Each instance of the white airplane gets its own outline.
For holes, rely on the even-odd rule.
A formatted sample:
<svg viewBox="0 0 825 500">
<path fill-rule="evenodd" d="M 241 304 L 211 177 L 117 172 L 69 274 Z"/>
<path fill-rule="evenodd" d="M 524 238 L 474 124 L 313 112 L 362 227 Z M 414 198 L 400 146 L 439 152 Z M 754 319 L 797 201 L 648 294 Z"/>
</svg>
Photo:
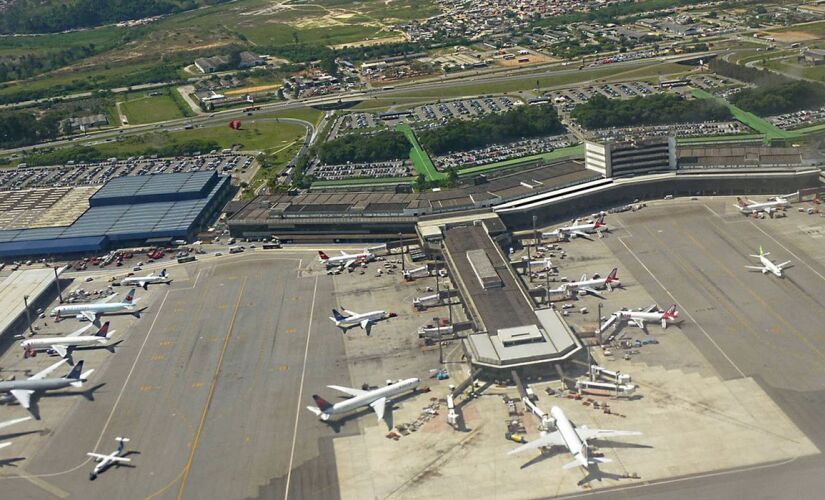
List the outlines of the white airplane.
<svg viewBox="0 0 825 500">
<path fill-rule="evenodd" d="M 119 442 L 118 448 L 109 455 L 88 452 L 87 455 L 95 459 L 97 463 L 89 477 L 90 480 L 95 480 L 98 475 L 113 465 L 118 465 L 131 462 L 131 459 L 123 457 L 124 447 L 126 442 L 130 442 L 128 438 L 120 437 L 116 437 L 115 440 Z"/>
<path fill-rule="evenodd" d="M 307 409 L 314 413 L 323 421 L 328 421 L 331 417 L 349 413 L 363 407 L 370 406 L 380 420 L 384 419 L 385 408 L 389 399 L 409 391 L 415 391 L 421 380 L 417 378 L 408 378 L 386 386 L 367 391 L 334 385 L 328 385 L 329 388 L 348 394 L 352 397 L 332 405 L 317 394 L 312 396 L 318 407 L 308 406 Z"/>
<path fill-rule="evenodd" d="M 598 291 L 605 288 L 612 292 L 613 287 L 621 284 L 617 276 L 617 268 L 613 268 L 607 277 L 601 278 L 588 279 L 584 273 L 579 281 L 564 283 L 558 288 L 551 290 L 551 292 L 558 293 L 564 293 L 569 295 L 581 292 L 588 293 L 603 299 L 607 298 Z"/>
<path fill-rule="evenodd" d="M 365 330 L 366 334 L 370 336 L 372 326 L 379 321 L 395 317 L 398 315 L 392 312 L 388 313 L 385 311 L 374 311 L 361 314 L 342 308 L 344 315 L 335 309 L 332 310 L 333 316 L 330 317 L 337 327 L 341 328 L 346 335 L 348 329 L 353 327 L 358 326 Z"/>
<path fill-rule="evenodd" d="M 146 276 L 137 277 L 135 276 L 127 277 L 120 281 L 122 286 L 138 285 L 148 291 L 148 284 L 164 284 L 170 285 L 172 281 L 168 276 L 165 268 L 157 276 L 153 272 Z"/>
<path fill-rule="evenodd" d="M 375 259 L 375 255 L 368 250 L 354 254 L 349 254 L 342 250 L 341 255 L 330 257 L 322 251 L 319 252 L 320 261 L 324 263 L 327 268 L 342 266 L 348 268 L 356 264 L 373 261 Z"/>
<path fill-rule="evenodd" d="M 603 231 L 608 231 L 608 227 L 604 221 L 605 213 L 601 212 L 595 222 L 579 224 L 579 219 L 574 220 L 571 225 L 559 228 L 551 232 L 542 233 L 542 237 L 547 238 L 551 238 L 568 239 L 575 236 L 587 238 L 591 234 Z"/>
<path fill-rule="evenodd" d="M 24 348 L 27 357 L 37 350 L 47 349 L 65 358 L 74 348 L 83 347 L 106 346 L 116 330 L 109 331 L 110 324 L 107 320 L 94 335 L 80 335 L 94 325 L 92 324 L 84 327 L 64 337 L 35 338 L 24 340 L 20 345 Z"/>
<path fill-rule="evenodd" d="M 744 266 L 748 269 L 762 272 L 764 274 L 771 273 L 778 277 L 783 278 L 783 270 L 790 266 L 791 261 L 787 261 L 777 264 L 773 263 L 767 256 L 770 255 L 770 252 L 764 252 L 761 246 L 760 246 L 758 255 L 750 255 L 751 257 L 760 259 L 762 266 Z"/>
<path fill-rule="evenodd" d="M 51 315 L 60 318 L 74 316 L 79 320 L 87 320 L 92 322 L 96 322 L 100 316 L 106 314 L 121 313 L 125 311 L 131 311 L 135 306 L 138 300 L 135 299 L 135 290 L 133 287 L 121 302 L 112 303 L 108 303 L 115 295 L 111 295 L 101 301 L 93 303 L 62 305 L 58 306 L 53 309 Z M 130 313 L 139 318 L 140 310 Z"/>
<path fill-rule="evenodd" d="M 50 373 L 65 363 L 65 358 L 32 376 L 25 380 L 19 380 L 4 381 L 0 382 L 0 392 L 10 393 L 25 409 L 29 410 L 31 406 L 31 396 L 36 392 L 42 392 L 70 387 L 81 387 L 91 373 L 95 371 L 93 369 L 82 373 L 83 361 L 78 362 L 65 377 L 59 378 L 46 378 Z"/>
<path fill-rule="evenodd" d="M 4 422 L 0 422 L 0 429 L 2 429 L 31 419 L 33 417 L 23 417 Z M 12 443 L 10 440 L 5 442 L 0 442 L 0 449 L 4 448 L 11 445 Z"/>
<path fill-rule="evenodd" d="M 626 322 L 643 330 L 646 330 L 645 322 L 660 322 L 662 328 L 666 328 L 668 324 L 676 321 L 679 314 L 674 303 L 665 311 L 658 311 L 658 306 L 653 305 L 643 311 L 617 311 L 614 315 L 618 320 Z"/>
<path fill-rule="evenodd" d="M 771 200 L 766 202 L 756 202 L 747 198 L 737 197 L 737 202 L 734 206 L 739 209 L 741 213 L 748 215 L 760 212 L 764 212 L 771 214 L 777 210 L 785 209 L 791 206 L 791 202 L 782 196 L 778 196 Z"/>
<path fill-rule="evenodd" d="M 550 412 L 555 420 L 556 431 L 544 434 L 537 439 L 512 450 L 509 454 L 521 453 L 525 451 L 556 446 L 565 446 L 575 459 L 564 465 L 564 469 L 580 466 L 589 471 L 590 465 L 611 462 L 611 459 L 589 456 L 589 450 L 588 439 L 602 439 L 621 436 L 628 436 L 641 435 L 641 432 L 630 431 L 590 429 L 585 426 L 576 429 L 559 407 L 553 406 Z"/>
</svg>

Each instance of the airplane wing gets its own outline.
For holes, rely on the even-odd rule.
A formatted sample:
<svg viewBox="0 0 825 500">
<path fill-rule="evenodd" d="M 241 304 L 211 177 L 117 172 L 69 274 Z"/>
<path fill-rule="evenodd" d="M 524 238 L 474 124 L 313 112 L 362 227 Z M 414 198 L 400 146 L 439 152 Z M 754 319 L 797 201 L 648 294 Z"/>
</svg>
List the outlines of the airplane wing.
<svg viewBox="0 0 825 500">
<path fill-rule="evenodd" d="M 12 443 L 10 441 L 6 442 L 0 443 L 0 449 L 4 448 L 11 445 Z"/>
<path fill-rule="evenodd" d="M 624 436 L 635 436 L 643 434 L 637 431 L 604 430 L 598 429 L 592 429 L 581 427 L 583 428 L 577 428 L 576 431 L 580 438 L 584 441 L 591 439 L 601 439 Z"/>
<path fill-rule="evenodd" d="M 30 409 L 30 402 L 31 396 L 34 391 L 28 390 L 17 389 L 15 390 L 11 390 L 10 392 L 20 404 L 20 405 L 26 409 Z"/>
<path fill-rule="evenodd" d="M 646 331 L 646 327 L 644 321 L 645 320 L 637 319 L 630 319 L 629 322 L 630 323 L 644 331 Z"/>
<path fill-rule="evenodd" d="M 376 414 L 379 420 L 381 420 L 384 418 L 385 406 L 387 399 L 383 397 L 371 402 L 370 406 Z"/>
<path fill-rule="evenodd" d="M 529 442 L 510 451 L 508 454 L 514 454 L 521 453 L 525 451 L 534 450 L 545 447 L 560 446 L 566 446 L 560 432 L 556 431 L 544 435 L 535 440 Z"/>
<path fill-rule="evenodd" d="M 80 313 L 92 323 L 95 323 L 97 320 L 97 314 L 94 313 L 90 311 L 83 311 Z"/>
<path fill-rule="evenodd" d="M 354 258 L 352 259 L 348 259 L 345 264 L 345 267 L 348 268 L 350 267 L 358 261 L 359 260 Z"/>
<path fill-rule="evenodd" d="M 576 231 L 571 231 L 570 234 L 583 238 L 588 239 L 590 239 L 590 235 L 584 232 L 579 230 L 574 230 Z"/>
<path fill-rule="evenodd" d="M 747 269 L 761 272 L 766 270 L 766 268 L 765 267 L 755 266 L 743 266 Z"/>
<path fill-rule="evenodd" d="M 372 320 L 366 319 L 360 322 L 361 327 L 365 330 L 366 334 L 369 335 L 371 334 L 371 328 L 373 324 Z"/>
<path fill-rule="evenodd" d="M 655 304 L 653 304 L 643 311 L 646 312 L 653 312 L 657 310 L 658 308 L 659 307 Z"/>
<path fill-rule="evenodd" d="M 602 293 L 597 290 L 593 288 L 587 287 L 581 287 L 578 289 L 585 291 L 585 292 L 593 295 L 603 299 L 607 299 L 606 298 Z"/>
<path fill-rule="evenodd" d="M 138 285 L 143 288 L 144 287 L 146 286 L 147 281 L 145 280 L 140 280 L 139 282 L 138 280 Z"/>
<path fill-rule="evenodd" d="M 792 261 L 789 260 L 781 263 L 776 266 L 780 268 L 781 269 L 786 268 L 786 266 L 791 267 L 790 265 Z"/>
<path fill-rule="evenodd" d="M 101 304 L 110 302 L 116 295 L 114 294 L 112 294 L 96 302 L 97 303 Z"/>
<path fill-rule="evenodd" d="M 38 380 L 43 379 L 49 375 L 53 371 L 62 365 L 66 363 L 66 360 L 61 360 L 56 363 L 30 377 L 29 380 Z"/>
<path fill-rule="evenodd" d="M 367 393 L 368 391 L 361 390 L 342 386 L 334 385 L 328 385 L 329 388 L 345 393 L 354 397 L 362 395 Z"/>
<path fill-rule="evenodd" d="M 118 457 L 110 455 L 105 455 L 96 453 L 88 452 L 87 455 L 94 458 L 98 459 L 98 461 L 107 460 L 113 462 L 129 462 L 132 460 L 128 458 Z"/>
<path fill-rule="evenodd" d="M 63 345 L 53 345 L 52 344 L 51 349 L 58 353 L 58 355 L 64 358 L 68 355 L 68 350 L 67 346 Z"/>
<path fill-rule="evenodd" d="M 89 324 L 67 335 L 67 337 L 74 337 L 79 336 L 84 332 L 93 326 L 95 326 L 93 324 Z"/>
</svg>

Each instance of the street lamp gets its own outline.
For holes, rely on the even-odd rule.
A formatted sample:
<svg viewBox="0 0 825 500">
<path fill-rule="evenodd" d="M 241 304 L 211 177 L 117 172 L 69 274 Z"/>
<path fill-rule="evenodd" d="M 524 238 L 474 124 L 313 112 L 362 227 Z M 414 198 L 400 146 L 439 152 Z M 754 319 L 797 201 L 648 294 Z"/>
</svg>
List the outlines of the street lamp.
<svg viewBox="0 0 825 500">
<path fill-rule="evenodd" d="M 29 296 L 28 295 L 24 295 L 23 300 L 24 298 L 25 315 L 26 313 L 27 321 L 27 325 L 31 335 L 34 335 L 34 331 L 33 331 L 31 318 L 29 309 L 28 300 Z"/>
</svg>

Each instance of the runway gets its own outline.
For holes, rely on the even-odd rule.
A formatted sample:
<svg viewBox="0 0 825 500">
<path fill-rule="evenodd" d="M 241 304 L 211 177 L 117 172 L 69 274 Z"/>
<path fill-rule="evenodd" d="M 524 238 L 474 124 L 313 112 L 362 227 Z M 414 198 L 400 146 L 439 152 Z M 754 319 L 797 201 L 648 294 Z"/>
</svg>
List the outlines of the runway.
<svg viewBox="0 0 825 500">
<path fill-rule="evenodd" d="M 346 426 L 338 435 L 303 407 L 312 402 L 311 394 L 328 383 L 350 380 L 342 337 L 325 317 L 333 304 L 332 290 L 314 277 L 298 277 L 298 258 L 245 257 L 197 267 L 191 280 L 176 280 L 172 287 L 156 289 L 145 315 L 128 330 L 128 337 L 115 356 L 109 356 L 98 380 L 107 383 L 95 393 L 95 401 L 78 404 L 59 424 L 41 450 L 25 462 L 26 473 L 35 479 L 3 478 L 0 487 L 9 498 L 42 498 L 50 488 L 52 496 L 88 491 L 95 498 L 338 498 L 338 484 L 330 437 L 358 433 L 357 426 Z M 128 449 L 136 467 L 109 471 L 91 483 L 87 477 L 92 465 L 84 456 L 87 451 L 110 453 L 115 446 L 114 436 L 129 436 Z M 86 449 L 97 441 L 96 449 Z"/>
</svg>

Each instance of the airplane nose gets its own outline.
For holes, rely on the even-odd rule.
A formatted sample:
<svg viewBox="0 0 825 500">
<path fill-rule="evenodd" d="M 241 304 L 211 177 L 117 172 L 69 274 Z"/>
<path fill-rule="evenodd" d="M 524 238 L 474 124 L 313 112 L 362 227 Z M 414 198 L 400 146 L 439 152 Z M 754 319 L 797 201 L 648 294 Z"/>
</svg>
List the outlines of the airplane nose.
<svg viewBox="0 0 825 500">
<path fill-rule="evenodd" d="M 391 318 L 396 317 L 397 317 L 397 314 L 393 312 L 390 312 L 388 316 Z"/>
</svg>

